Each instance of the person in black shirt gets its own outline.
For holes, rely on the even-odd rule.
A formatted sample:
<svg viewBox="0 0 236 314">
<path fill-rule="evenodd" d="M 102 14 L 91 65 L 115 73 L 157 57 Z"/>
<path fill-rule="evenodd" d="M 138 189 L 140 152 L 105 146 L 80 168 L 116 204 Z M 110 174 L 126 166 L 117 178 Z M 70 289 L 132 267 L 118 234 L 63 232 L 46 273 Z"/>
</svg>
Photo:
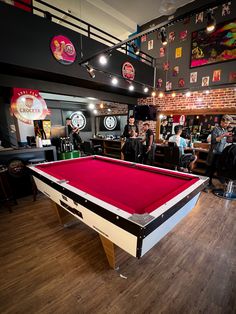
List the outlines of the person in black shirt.
<svg viewBox="0 0 236 314">
<path fill-rule="evenodd" d="M 148 124 L 147 122 L 143 124 L 143 129 L 145 133 L 145 138 L 141 141 L 144 143 L 143 152 L 143 163 L 145 164 L 149 163 L 151 158 L 150 157 L 151 153 L 152 145 L 154 141 L 154 135 L 153 131 L 149 128 L 149 122 Z"/>
<path fill-rule="evenodd" d="M 77 127 L 73 126 L 71 118 L 66 118 L 66 125 L 67 129 L 66 132 L 71 141 L 74 145 L 75 150 L 76 149 L 80 149 L 80 145 L 82 142 L 82 140 L 79 134 L 80 130 L 79 127 Z"/>
<path fill-rule="evenodd" d="M 167 119 L 163 119 L 161 122 L 160 131 L 161 138 L 164 140 L 166 140 L 168 133 L 167 127 L 168 123 Z"/>
<path fill-rule="evenodd" d="M 132 114 L 129 118 L 129 123 L 126 125 L 125 126 L 123 134 L 124 139 L 125 138 L 130 138 L 131 136 L 131 131 L 135 130 L 135 136 L 138 136 L 139 132 L 137 125 L 135 123 L 135 119 L 133 115 Z"/>
<path fill-rule="evenodd" d="M 209 182 L 207 189 L 211 189 L 214 188 L 212 181 L 213 176 L 218 167 L 219 160 L 222 153 L 225 147 L 227 142 L 227 138 L 232 136 L 232 132 L 228 132 L 227 128 L 228 128 L 233 119 L 232 118 L 232 117 L 228 115 L 224 115 L 221 120 L 220 125 L 221 126 L 217 126 L 212 130 L 211 135 L 211 144 L 208 155 L 207 159 L 207 163 L 206 176 L 209 176 L 210 179 Z"/>
</svg>

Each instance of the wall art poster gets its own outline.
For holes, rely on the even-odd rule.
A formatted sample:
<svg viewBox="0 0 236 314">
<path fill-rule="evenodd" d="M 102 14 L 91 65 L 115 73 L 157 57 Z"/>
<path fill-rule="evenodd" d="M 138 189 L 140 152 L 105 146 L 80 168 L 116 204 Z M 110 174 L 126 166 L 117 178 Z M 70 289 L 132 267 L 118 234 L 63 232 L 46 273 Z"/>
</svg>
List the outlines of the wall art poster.
<svg viewBox="0 0 236 314">
<path fill-rule="evenodd" d="M 178 47 L 177 49 L 176 47 L 175 54 L 175 58 L 181 58 L 182 56 L 182 47 Z"/>
<path fill-rule="evenodd" d="M 209 86 L 209 76 L 205 77 L 202 77 L 202 86 L 204 87 L 205 86 Z"/>
<path fill-rule="evenodd" d="M 175 31 L 174 33 L 173 31 L 169 33 L 169 43 L 173 42 L 175 39 Z"/>
<path fill-rule="evenodd" d="M 149 40 L 148 43 L 148 50 L 152 50 L 153 48 L 153 40 Z"/>
<path fill-rule="evenodd" d="M 197 72 L 194 72 L 190 73 L 190 83 L 196 83 L 197 81 Z"/>
<path fill-rule="evenodd" d="M 55 35 L 51 41 L 50 46 L 53 55 L 57 61 L 64 65 L 68 65 L 73 63 L 75 61 L 76 57 L 76 51 L 74 46 L 70 40 L 67 37 L 60 35 L 56 36 Z"/>
<path fill-rule="evenodd" d="M 230 72 L 229 77 L 229 82 L 236 83 L 236 72 Z"/>
<path fill-rule="evenodd" d="M 202 23 L 204 18 L 204 12 L 199 12 L 201 13 L 197 13 L 195 19 L 195 20 L 196 25 L 198 23 Z"/>
<path fill-rule="evenodd" d="M 166 56 L 165 55 L 165 48 L 163 47 L 161 47 L 159 52 L 159 56 L 162 57 Z"/>
<path fill-rule="evenodd" d="M 179 34 L 179 40 L 182 41 L 186 40 L 187 38 L 187 30 L 183 30 L 185 31 L 181 31 Z"/>
<path fill-rule="evenodd" d="M 221 80 L 221 70 L 214 70 L 213 73 L 212 82 L 217 82 Z"/>
<path fill-rule="evenodd" d="M 147 35 L 143 35 L 142 37 L 141 35 L 141 42 L 146 42 L 147 38 Z"/>
<path fill-rule="evenodd" d="M 172 75 L 175 76 L 177 76 L 179 73 L 179 66 L 174 66 L 176 67 L 173 67 Z"/>
<path fill-rule="evenodd" d="M 183 78 L 179 79 L 178 83 L 179 87 L 184 87 L 185 86 L 185 82 Z"/>
<path fill-rule="evenodd" d="M 233 60 L 236 59 L 236 19 L 230 22 L 227 21 L 216 26 L 216 29 L 213 33 L 209 34 L 205 31 L 205 29 L 198 31 L 192 33 L 191 54 L 191 62 L 190 66 L 191 68 L 205 65 L 215 63 Z"/>
<path fill-rule="evenodd" d="M 222 4 L 222 16 L 225 16 L 230 14 L 232 12 L 230 10 L 231 2 L 226 2 L 228 3 Z"/>
<path fill-rule="evenodd" d="M 168 81 L 166 83 L 166 91 L 170 91 L 172 88 L 172 82 Z"/>
<path fill-rule="evenodd" d="M 157 87 L 162 87 L 163 80 L 160 78 L 157 80 Z"/>
<path fill-rule="evenodd" d="M 164 71 L 168 71 L 169 69 L 169 62 L 164 62 L 163 65 L 163 69 Z"/>
</svg>

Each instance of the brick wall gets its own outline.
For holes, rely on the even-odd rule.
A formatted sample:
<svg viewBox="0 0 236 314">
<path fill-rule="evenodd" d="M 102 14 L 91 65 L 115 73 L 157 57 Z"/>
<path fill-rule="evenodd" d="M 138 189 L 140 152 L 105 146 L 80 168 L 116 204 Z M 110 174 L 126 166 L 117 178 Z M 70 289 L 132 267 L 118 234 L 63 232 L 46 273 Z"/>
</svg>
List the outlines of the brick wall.
<svg viewBox="0 0 236 314">
<path fill-rule="evenodd" d="M 115 115 L 128 115 L 128 105 L 124 104 L 116 103 L 104 103 L 100 104 L 96 104 L 96 106 L 95 106 L 97 110 L 98 111 L 97 116 L 104 115 L 110 116 Z"/>
<path fill-rule="evenodd" d="M 193 114 L 197 114 L 197 111 L 206 114 L 213 112 L 220 111 L 221 113 L 228 112 L 236 114 L 236 88 L 224 88 L 220 89 L 209 90 L 209 95 L 204 91 L 198 91 L 192 92 L 190 97 L 186 97 L 184 93 L 176 93 L 176 96 L 173 98 L 171 94 L 167 94 L 162 98 L 156 97 L 152 97 L 142 98 L 138 100 L 138 105 L 146 105 L 150 104 L 157 106 L 157 111 L 165 114 L 165 112 L 177 114 L 181 114 L 181 112 L 187 111 L 189 115 Z M 156 121 L 146 121 L 150 123 L 150 127 L 153 131 L 155 135 L 156 132 Z M 141 136 L 143 135 L 142 128 L 143 121 L 139 121 L 138 124 Z"/>
<path fill-rule="evenodd" d="M 184 93 L 177 93 L 174 98 L 169 94 L 165 95 L 163 98 L 155 97 L 142 98 L 138 100 L 138 104 L 141 105 L 154 104 L 159 112 L 172 111 L 170 110 L 177 111 L 175 110 L 181 111 L 202 109 L 209 110 L 218 110 L 222 109 L 222 111 L 229 110 L 236 111 L 236 88 L 224 88 L 222 89 L 218 89 L 210 90 L 210 93 L 208 94 L 204 91 L 198 91 L 192 92 L 190 97 L 186 97 Z"/>
</svg>

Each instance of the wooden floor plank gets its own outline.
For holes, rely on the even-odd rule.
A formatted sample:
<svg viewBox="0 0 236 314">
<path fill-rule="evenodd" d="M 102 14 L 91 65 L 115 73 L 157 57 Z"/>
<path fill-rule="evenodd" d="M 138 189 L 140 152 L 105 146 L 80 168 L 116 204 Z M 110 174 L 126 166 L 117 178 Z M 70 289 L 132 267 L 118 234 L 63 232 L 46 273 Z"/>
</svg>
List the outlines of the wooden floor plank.
<svg viewBox="0 0 236 314">
<path fill-rule="evenodd" d="M 149 252 L 142 259 L 138 260 L 123 252 L 126 258 L 122 258 L 122 265 L 118 271 L 114 271 L 109 268 L 98 234 L 81 223 L 68 228 L 64 228 L 58 224 L 52 202 L 41 194 L 36 202 L 32 202 L 32 197 L 27 197 L 19 200 L 17 205 L 13 207 L 13 213 L 9 213 L 5 208 L 0 209 L 0 313 L 146 313 L 236 313 L 236 202 L 225 201 L 210 194 L 202 193 L 198 203 L 194 210 Z M 120 273 L 128 278 L 120 278 Z"/>
</svg>

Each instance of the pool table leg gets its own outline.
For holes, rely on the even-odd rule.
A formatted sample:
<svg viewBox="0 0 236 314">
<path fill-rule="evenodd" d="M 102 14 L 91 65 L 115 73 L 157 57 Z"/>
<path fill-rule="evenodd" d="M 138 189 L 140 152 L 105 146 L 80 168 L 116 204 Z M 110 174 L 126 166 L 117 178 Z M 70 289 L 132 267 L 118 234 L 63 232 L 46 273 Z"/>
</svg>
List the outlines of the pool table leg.
<svg viewBox="0 0 236 314">
<path fill-rule="evenodd" d="M 79 223 L 79 220 L 75 218 L 74 217 L 74 216 L 69 213 L 63 208 L 59 205 L 54 202 L 52 202 L 56 205 L 54 206 L 55 210 L 59 223 L 65 227 L 68 227 L 73 225 Z"/>
<path fill-rule="evenodd" d="M 100 239 L 102 243 L 103 247 L 104 250 L 109 264 L 112 269 L 117 269 L 116 260 L 115 251 L 115 247 L 114 243 L 109 240 L 100 234 L 99 235 Z"/>
</svg>

